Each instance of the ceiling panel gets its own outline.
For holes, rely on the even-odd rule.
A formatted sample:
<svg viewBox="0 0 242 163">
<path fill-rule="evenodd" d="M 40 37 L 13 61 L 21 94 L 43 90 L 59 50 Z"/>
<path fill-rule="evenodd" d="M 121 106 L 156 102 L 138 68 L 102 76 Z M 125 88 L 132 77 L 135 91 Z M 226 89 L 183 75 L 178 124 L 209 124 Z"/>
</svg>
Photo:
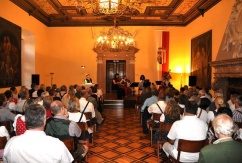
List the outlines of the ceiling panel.
<svg viewBox="0 0 242 163">
<path fill-rule="evenodd" d="M 121 16 L 113 15 L 109 15 L 101 14 L 95 15 L 92 11 L 92 9 L 78 9 L 75 4 L 77 0 L 10 0 L 15 4 L 40 21 L 44 24 L 49 27 L 62 26 L 112 26 L 115 18 L 119 25 L 126 26 L 186 26 L 195 19 L 203 14 L 219 2 L 222 0 L 121 0 L 122 3 L 125 4 L 125 10 Z M 85 0 L 85 3 L 89 2 L 90 0 Z M 94 2 L 99 0 L 92 0 Z"/>
</svg>

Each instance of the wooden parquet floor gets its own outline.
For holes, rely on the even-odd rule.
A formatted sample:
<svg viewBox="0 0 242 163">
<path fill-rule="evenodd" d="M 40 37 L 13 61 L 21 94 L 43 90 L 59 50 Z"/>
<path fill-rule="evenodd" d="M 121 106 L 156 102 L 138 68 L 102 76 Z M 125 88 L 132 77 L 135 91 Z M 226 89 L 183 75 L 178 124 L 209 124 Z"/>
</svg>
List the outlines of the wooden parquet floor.
<svg viewBox="0 0 242 163">
<path fill-rule="evenodd" d="M 102 125 L 98 127 L 97 131 L 94 135 L 94 144 L 90 145 L 88 157 L 88 162 L 91 163 L 152 163 L 157 162 L 157 158 L 154 154 L 154 148 L 150 146 L 150 141 L 148 135 L 142 133 L 141 125 L 135 108 L 114 109 L 110 108 L 108 109 L 104 109 L 103 113 L 106 117 L 105 121 Z"/>
</svg>

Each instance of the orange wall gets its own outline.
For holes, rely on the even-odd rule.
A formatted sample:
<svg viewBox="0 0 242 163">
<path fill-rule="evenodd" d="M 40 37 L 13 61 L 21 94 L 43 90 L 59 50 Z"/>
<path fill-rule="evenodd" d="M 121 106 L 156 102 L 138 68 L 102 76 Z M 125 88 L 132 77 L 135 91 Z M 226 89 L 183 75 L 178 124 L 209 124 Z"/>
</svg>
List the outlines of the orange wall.
<svg viewBox="0 0 242 163">
<path fill-rule="evenodd" d="M 36 38 L 35 57 L 35 64 L 33 67 L 35 73 L 40 74 L 40 82 L 50 86 L 50 73 L 54 72 L 54 82 L 59 86 L 62 84 L 70 85 L 75 83 L 80 84 L 82 83 L 83 74 L 90 73 L 95 83 L 97 74 L 96 53 L 91 49 L 93 48 L 98 34 L 103 30 L 107 31 L 110 27 L 53 27 L 49 28 L 42 24 L 22 10 L 17 7 L 9 1 L 4 0 L 0 2 L 1 9 L 0 12 L 0 16 L 20 26 L 24 29 L 31 31 Z M 136 47 L 141 50 L 136 53 L 135 74 L 135 80 L 139 81 L 140 74 L 144 74 L 153 83 L 157 78 L 157 64 L 156 60 L 157 50 L 155 47 L 155 30 L 163 30 L 170 31 L 170 55 L 169 59 L 172 78 L 171 83 L 179 90 L 182 77 L 182 84 L 188 84 L 188 78 L 190 71 L 190 56 L 191 46 L 190 48 L 191 39 L 211 29 L 213 30 L 212 42 L 213 46 L 212 52 L 214 61 L 217 54 L 230 13 L 235 0 L 230 1 L 226 1 L 222 1 L 205 13 L 204 17 L 200 17 L 194 21 L 189 25 L 185 27 L 166 27 L 162 26 L 152 27 L 145 26 L 131 27 L 122 27 L 123 29 L 135 34 Z M 87 67 L 85 69 L 81 69 L 82 64 Z M 183 73 L 181 78 L 179 73 Z M 0 92 L 4 91 L 0 88 Z"/>
</svg>

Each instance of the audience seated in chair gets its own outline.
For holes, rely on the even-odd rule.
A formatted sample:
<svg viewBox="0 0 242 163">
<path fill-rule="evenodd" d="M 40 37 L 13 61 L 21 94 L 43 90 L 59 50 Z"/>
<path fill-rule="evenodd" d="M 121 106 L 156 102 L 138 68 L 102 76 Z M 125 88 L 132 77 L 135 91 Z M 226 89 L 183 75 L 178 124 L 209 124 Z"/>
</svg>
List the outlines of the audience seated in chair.
<svg viewBox="0 0 242 163">
<path fill-rule="evenodd" d="M 37 104 L 33 104 L 26 108 L 25 114 L 27 131 L 23 134 L 19 136 L 14 137 L 9 140 L 4 150 L 3 162 L 27 162 L 25 161 L 32 162 L 70 162 L 74 161 L 72 156 L 64 144 L 60 140 L 46 135 L 43 130 L 44 130 L 46 120 L 46 116 L 45 109 L 41 105 Z"/>
<path fill-rule="evenodd" d="M 88 149 L 88 147 L 79 143 L 78 138 L 79 140 L 81 136 L 81 132 L 82 132 L 76 122 L 72 121 L 71 121 L 66 117 L 68 117 L 68 113 L 66 109 L 64 108 L 63 104 L 59 101 L 53 101 L 51 104 L 51 111 L 54 115 L 54 117 L 53 118 L 49 118 L 46 123 L 45 132 L 47 135 L 55 137 L 60 139 L 61 140 L 70 139 L 72 136 L 75 142 L 75 150 L 78 151 L 79 155 L 78 157 L 83 158 L 84 158 L 87 153 Z"/>
<path fill-rule="evenodd" d="M 196 116 L 198 106 L 195 104 L 190 103 L 192 102 L 187 102 L 185 106 L 184 115 L 183 119 L 178 121 L 174 122 L 167 136 L 170 140 L 171 141 L 167 142 L 163 145 L 163 149 L 167 156 L 171 155 L 173 158 L 177 158 L 177 153 L 178 141 L 179 139 L 192 140 L 205 140 L 206 138 L 208 128 L 207 124 Z M 197 162 L 199 154 L 200 153 L 182 153 L 180 157 L 181 162 Z"/>
<path fill-rule="evenodd" d="M 54 99 L 50 96 L 45 96 L 43 99 L 43 106 L 46 110 L 46 119 L 54 117 L 53 116 L 53 114 L 51 112 L 50 107 L 53 100 Z"/>
<path fill-rule="evenodd" d="M 241 151 L 242 147 L 242 143 L 232 140 L 232 136 L 234 132 L 234 123 L 231 117 L 225 114 L 221 114 L 217 116 L 216 116 L 212 123 L 215 133 L 216 137 L 218 137 L 218 141 L 217 139 L 212 145 L 209 145 L 203 148 L 202 149 L 199 155 L 199 158 L 198 163 L 212 163 L 216 162 L 221 163 L 229 163 L 227 162 L 236 163 L 240 163 L 242 159 Z"/>
<path fill-rule="evenodd" d="M 92 103 L 88 101 L 87 100 L 88 94 L 86 90 L 81 90 L 80 93 L 81 97 L 79 101 L 80 105 L 80 112 L 90 112 L 92 113 L 92 118 L 95 118 L 95 111 L 93 103 Z M 85 109 L 85 111 L 83 110 Z M 86 110 L 85 108 L 86 107 Z"/>
<path fill-rule="evenodd" d="M 0 94 L 0 121 L 14 121 L 14 119 L 16 115 L 12 113 L 9 109 L 5 109 L 7 108 L 5 107 L 7 103 L 7 99 L 5 95 L 4 94 Z"/>
<path fill-rule="evenodd" d="M 16 106 L 15 112 L 18 113 L 23 114 L 24 110 L 23 108 L 25 107 L 26 102 L 29 98 L 29 94 L 28 90 L 24 90 L 26 91 L 22 91 L 19 93 L 20 97 L 20 98 L 17 103 Z"/>
<path fill-rule="evenodd" d="M 88 94 L 87 98 L 85 99 L 88 101 L 92 103 L 94 107 L 96 122 L 97 120 L 97 124 L 102 124 L 102 123 L 104 120 L 100 112 L 97 110 L 98 106 L 97 100 L 93 97 L 92 96 L 93 92 L 92 94 L 92 89 L 91 88 L 87 88 L 86 90 Z"/>
<path fill-rule="evenodd" d="M 218 113 L 217 113 L 220 107 L 226 107 L 226 103 L 225 105 L 224 100 L 222 96 L 217 96 L 214 101 L 215 102 L 213 102 L 215 106 L 215 110 L 211 111 L 211 109 L 208 113 L 208 123 L 212 122 L 214 118 L 215 118 Z M 210 105 L 211 107 L 212 102 Z"/>
<path fill-rule="evenodd" d="M 150 120 L 147 120 L 147 127 L 149 128 L 151 137 L 151 145 L 153 144 L 152 139 L 153 141 L 153 131 L 154 131 L 158 130 L 160 123 L 160 117 L 165 111 L 166 104 L 165 99 L 165 93 L 162 89 L 159 93 L 158 98 L 158 102 L 153 104 L 148 107 L 148 111 L 150 115 L 151 114 L 157 113 L 155 114 L 160 114 L 158 118 L 158 120 L 154 120 L 154 119 L 153 114 L 152 116 Z"/>
<path fill-rule="evenodd" d="M 178 104 L 173 100 L 169 100 L 167 104 L 165 109 L 164 114 L 162 114 L 160 118 L 160 122 L 164 122 L 168 123 L 173 124 L 175 121 L 180 120 L 180 108 Z M 161 134 L 160 130 L 157 130 L 155 134 L 154 142 L 155 140 L 155 142 L 159 140 L 164 141 L 168 140 L 167 139 L 168 132 L 164 131 Z"/>
<path fill-rule="evenodd" d="M 242 122 L 242 96 L 238 96 L 236 100 L 235 106 L 235 110 L 233 112 L 233 120 L 236 122 Z"/>
<path fill-rule="evenodd" d="M 151 97 L 152 95 L 151 89 L 150 86 L 146 87 L 147 88 L 144 87 L 140 96 L 140 102 L 139 102 L 141 106 L 143 105 L 146 99 Z"/>
<path fill-rule="evenodd" d="M 13 95 L 12 91 L 8 90 L 7 89 L 4 93 L 7 100 L 5 106 L 3 106 L 7 109 L 14 111 L 16 109 L 16 105 L 13 100 Z"/>
<path fill-rule="evenodd" d="M 75 122 L 79 123 L 80 122 L 86 123 L 87 121 L 86 122 L 86 118 L 85 114 L 84 114 L 80 112 L 80 108 L 79 99 L 77 97 L 73 97 L 69 100 L 68 115 L 69 115 L 68 119 Z M 83 132 L 81 133 L 86 135 L 85 137 L 89 138 L 89 133 L 83 133 Z M 90 132 L 91 134 L 91 131 Z"/>
<path fill-rule="evenodd" d="M 157 99 L 158 93 L 158 91 L 154 89 L 153 91 L 152 89 L 152 97 L 146 99 L 144 103 L 141 108 L 141 112 L 143 112 L 142 117 L 142 123 L 143 133 L 148 133 L 147 123 L 146 123 L 148 119 L 152 118 L 151 117 L 151 114 L 149 114 L 148 109 L 148 107 L 152 105 L 153 104 L 158 102 L 158 97 Z"/>
<path fill-rule="evenodd" d="M 207 110 L 209 109 L 209 105 L 211 104 L 210 100 L 208 98 L 204 97 L 205 98 L 200 98 L 199 107 L 197 113 L 197 117 L 203 120 L 204 122 L 209 123 L 208 119 L 208 115 Z"/>
<path fill-rule="evenodd" d="M 20 135 L 22 134 L 27 130 L 25 120 L 25 115 L 19 114 L 17 114 L 15 118 L 13 123 L 13 127 L 15 132 L 15 135 Z M 34 99 L 28 99 L 25 104 L 23 109 L 24 113 L 26 109 L 29 105 L 37 103 Z"/>
</svg>

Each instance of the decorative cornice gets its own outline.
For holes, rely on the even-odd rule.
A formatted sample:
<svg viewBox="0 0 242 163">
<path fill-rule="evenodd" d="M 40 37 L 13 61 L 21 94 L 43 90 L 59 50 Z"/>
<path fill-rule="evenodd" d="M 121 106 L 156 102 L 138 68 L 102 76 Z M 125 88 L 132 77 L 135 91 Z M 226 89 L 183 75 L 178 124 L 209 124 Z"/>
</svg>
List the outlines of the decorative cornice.
<svg viewBox="0 0 242 163">
<path fill-rule="evenodd" d="M 242 58 L 235 58 L 237 59 L 222 60 L 211 62 L 210 65 L 215 68 L 214 77 L 215 78 L 242 78 Z"/>
</svg>

